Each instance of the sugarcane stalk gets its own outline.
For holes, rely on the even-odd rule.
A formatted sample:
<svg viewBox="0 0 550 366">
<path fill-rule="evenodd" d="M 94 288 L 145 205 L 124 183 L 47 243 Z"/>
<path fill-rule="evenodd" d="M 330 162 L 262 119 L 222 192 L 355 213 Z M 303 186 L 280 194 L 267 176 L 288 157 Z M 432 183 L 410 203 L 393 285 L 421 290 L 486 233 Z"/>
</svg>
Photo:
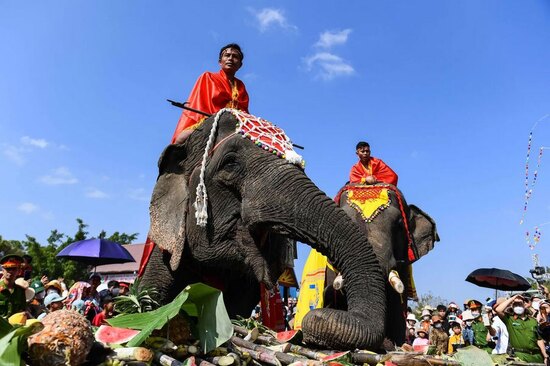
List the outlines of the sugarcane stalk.
<svg viewBox="0 0 550 366">
<path fill-rule="evenodd" d="M 216 364 L 209 361 L 210 360 L 205 360 L 197 357 L 195 356 L 196 365 L 199 366 L 215 366 Z"/>
<path fill-rule="evenodd" d="M 351 355 L 353 363 L 358 364 L 362 364 L 375 365 L 379 363 L 383 363 L 388 360 L 391 356 L 387 354 L 384 355 L 371 353 L 352 353 Z"/>
<path fill-rule="evenodd" d="M 324 357 L 328 356 L 329 355 L 322 352 L 316 351 L 300 346 L 291 344 L 290 347 L 290 352 L 296 353 L 307 357 L 313 359 L 320 361 L 322 361 Z"/>
<path fill-rule="evenodd" d="M 161 365 L 162 366 L 183 366 L 183 363 L 161 352 L 157 351 L 154 355 L 154 361 Z"/>
<path fill-rule="evenodd" d="M 207 357 L 206 360 L 207 361 L 213 364 L 220 366 L 229 366 L 235 363 L 235 359 L 233 357 L 227 356 L 215 356 L 213 357 Z"/>
<path fill-rule="evenodd" d="M 277 366 L 281 366 L 281 362 L 278 360 L 274 354 L 266 353 L 268 352 L 257 351 L 250 349 L 242 348 L 243 352 L 248 353 L 252 358 L 254 360 L 269 364 L 270 365 Z"/>
<path fill-rule="evenodd" d="M 269 354 L 275 357 L 277 360 L 286 365 L 298 361 L 304 361 L 304 359 L 295 357 L 286 353 L 290 350 L 290 344 L 285 344 L 278 350 L 273 350 L 265 347 L 245 340 L 235 336 L 231 338 L 231 342 L 236 345 L 243 348 L 254 350 L 254 351 Z"/>
<path fill-rule="evenodd" d="M 112 357 L 122 361 L 141 361 L 150 362 L 153 358 L 153 352 L 147 348 L 141 347 L 125 347 L 121 348 L 116 348 L 112 350 Z"/>
<path fill-rule="evenodd" d="M 421 355 L 413 353 L 390 353 L 391 357 L 391 362 L 399 366 L 458 366 L 462 365 L 458 362 L 453 360 L 447 360 L 425 355 Z"/>
<path fill-rule="evenodd" d="M 275 344 L 279 344 L 282 342 L 279 342 L 275 337 L 259 334 L 255 340 L 262 344 L 267 345 Z M 245 328 L 240 326 L 234 325 L 233 325 L 235 333 L 236 333 L 245 337 L 249 335 L 249 331 Z"/>
</svg>

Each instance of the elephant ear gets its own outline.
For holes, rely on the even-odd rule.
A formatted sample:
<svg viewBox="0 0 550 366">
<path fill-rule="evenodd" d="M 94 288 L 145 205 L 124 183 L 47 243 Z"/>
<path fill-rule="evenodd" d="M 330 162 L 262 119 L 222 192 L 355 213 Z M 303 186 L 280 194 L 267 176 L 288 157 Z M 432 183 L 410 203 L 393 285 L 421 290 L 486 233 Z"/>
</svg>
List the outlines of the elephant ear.
<svg viewBox="0 0 550 366">
<path fill-rule="evenodd" d="M 414 205 L 409 205 L 409 218 L 410 228 L 418 253 L 418 258 L 422 257 L 434 248 L 435 242 L 440 240 L 436 227 L 435 221 L 430 216 Z"/>
<path fill-rule="evenodd" d="M 178 268 L 184 248 L 186 230 L 185 226 L 186 222 L 188 203 L 188 183 L 184 173 L 182 163 L 185 159 L 187 155 L 185 145 L 169 145 L 163 152 L 158 162 L 159 170 L 159 175 L 152 196 L 150 206 L 150 227 L 149 236 L 162 250 L 171 253 L 170 264 L 170 268 L 174 271 Z"/>
</svg>

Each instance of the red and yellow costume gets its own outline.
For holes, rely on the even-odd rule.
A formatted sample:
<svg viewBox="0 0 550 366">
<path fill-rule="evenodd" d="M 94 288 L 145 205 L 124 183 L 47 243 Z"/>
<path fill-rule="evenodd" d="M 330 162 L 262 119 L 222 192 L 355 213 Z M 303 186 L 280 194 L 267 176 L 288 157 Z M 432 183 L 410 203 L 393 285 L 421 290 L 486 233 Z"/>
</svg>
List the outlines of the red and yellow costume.
<svg viewBox="0 0 550 366">
<path fill-rule="evenodd" d="M 349 181 L 352 183 L 365 183 L 366 178 L 372 175 L 377 181 L 390 184 L 397 186 L 398 179 L 398 175 L 387 165 L 380 159 L 372 157 L 370 157 L 367 168 L 360 161 L 351 168 Z"/>
<path fill-rule="evenodd" d="M 220 69 L 219 73 L 204 72 L 198 79 L 188 99 L 189 107 L 196 109 L 209 114 L 213 114 L 224 108 L 234 108 L 248 113 L 249 97 L 244 84 L 241 80 L 234 78 L 233 86 L 224 71 Z M 200 122 L 206 118 L 205 116 L 188 110 L 184 110 L 179 120 L 171 142 L 174 143 L 179 134 L 185 129 L 196 128 Z"/>
</svg>

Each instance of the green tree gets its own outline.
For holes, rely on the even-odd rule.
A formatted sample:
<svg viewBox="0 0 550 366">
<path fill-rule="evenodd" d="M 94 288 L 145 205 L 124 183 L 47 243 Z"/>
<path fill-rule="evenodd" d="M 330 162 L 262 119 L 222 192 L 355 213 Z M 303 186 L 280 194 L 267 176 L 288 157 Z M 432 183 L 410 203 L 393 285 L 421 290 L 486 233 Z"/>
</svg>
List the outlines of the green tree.
<svg viewBox="0 0 550 366">
<path fill-rule="evenodd" d="M 442 304 L 446 306 L 449 302 L 448 300 L 441 297 L 433 295 L 430 291 L 426 294 L 423 294 L 419 296 L 418 300 L 415 305 L 411 307 L 414 313 L 419 317 L 423 309 L 426 307 L 436 308 L 438 305 Z"/>
</svg>

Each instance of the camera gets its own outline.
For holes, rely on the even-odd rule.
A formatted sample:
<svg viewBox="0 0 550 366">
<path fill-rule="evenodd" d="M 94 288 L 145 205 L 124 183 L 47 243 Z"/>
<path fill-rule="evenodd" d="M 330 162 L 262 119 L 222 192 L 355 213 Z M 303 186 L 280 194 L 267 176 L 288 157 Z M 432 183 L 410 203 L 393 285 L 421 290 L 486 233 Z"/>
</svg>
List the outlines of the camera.
<svg viewBox="0 0 550 366">
<path fill-rule="evenodd" d="M 529 270 L 530 273 L 533 278 L 534 279 L 538 282 L 540 282 L 545 274 L 546 274 L 546 272 L 545 268 L 540 266 L 537 266 L 532 269 Z"/>
</svg>

